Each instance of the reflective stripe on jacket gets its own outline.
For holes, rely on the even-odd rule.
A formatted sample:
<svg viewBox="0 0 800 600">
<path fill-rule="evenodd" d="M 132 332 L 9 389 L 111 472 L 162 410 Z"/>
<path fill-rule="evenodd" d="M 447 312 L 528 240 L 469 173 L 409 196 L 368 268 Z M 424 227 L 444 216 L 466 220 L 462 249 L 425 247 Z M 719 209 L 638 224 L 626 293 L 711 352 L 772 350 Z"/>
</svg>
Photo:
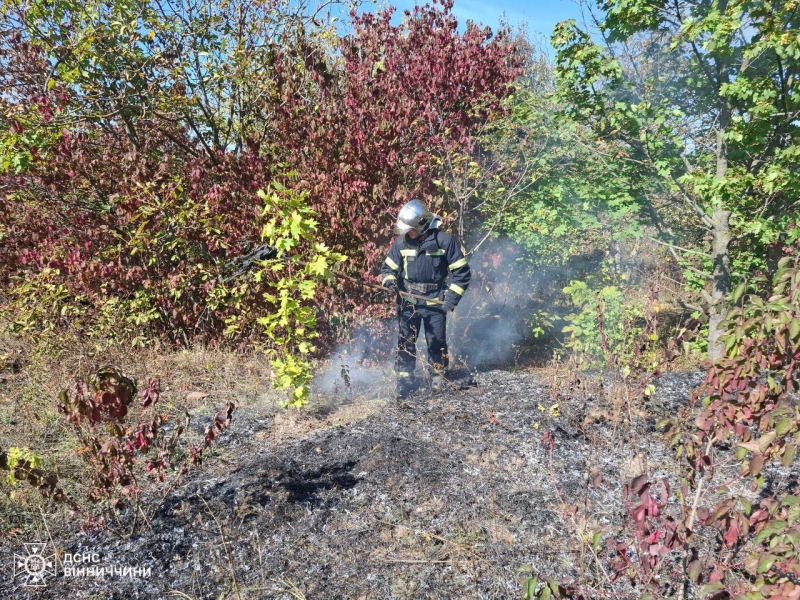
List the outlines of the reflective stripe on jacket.
<svg viewBox="0 0 800 600">
<path fill-rule="evenodd" d="M 447 298 L 454 306 L 458 303 L 468 287 L 471 276 L 470 268 L 455 238 L 451 234 L 433 229 L 423 240 L 410 240 L 404 235 L 396 238 L 381 268 L 381 280 L 383 284 L 396 279 L 401 290 L 406 290 L 405 282 L 420 283 L 437 283 L 440 289 L 447 286 Z M 436 298 L 438 292 L 434 291 L 422 294 L 427 297 Z"/>
</svg>

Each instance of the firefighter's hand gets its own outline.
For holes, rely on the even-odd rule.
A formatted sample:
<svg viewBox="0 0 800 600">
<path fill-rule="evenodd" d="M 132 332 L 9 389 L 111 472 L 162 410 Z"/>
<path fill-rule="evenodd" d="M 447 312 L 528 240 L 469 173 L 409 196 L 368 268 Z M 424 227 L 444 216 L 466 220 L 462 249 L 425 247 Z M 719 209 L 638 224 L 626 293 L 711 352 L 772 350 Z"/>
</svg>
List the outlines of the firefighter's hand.
<svg viewBox="0 0 800 600">
<path fill-rule="evenodd" d="M 445 311 L 446 312 L 450 312 L 454 311 L 455 306 L 456 305 L 449 300 L 445 300 L 443 307 Z"/>
<path fill-rule="evenodd" d="M 396 280 L 392 279 L 388 280 L 383 286 L 385 288 L 390 292 L 396 295 L 400 292 L 399 291 L 398 285 Z"/>
</svg>

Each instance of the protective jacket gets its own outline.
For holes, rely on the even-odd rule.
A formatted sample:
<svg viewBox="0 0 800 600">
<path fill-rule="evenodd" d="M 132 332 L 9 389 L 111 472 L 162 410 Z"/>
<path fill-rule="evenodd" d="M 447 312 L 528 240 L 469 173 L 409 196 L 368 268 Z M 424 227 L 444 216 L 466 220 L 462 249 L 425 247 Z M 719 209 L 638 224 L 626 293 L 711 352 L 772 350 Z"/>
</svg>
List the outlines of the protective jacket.
<svg viewBox="0 0 800 600">
<path fill-rule="evenodd" d="M 454 306 L 458 304 L 469 284 L 471 276 L 470 268 L 455 238 L 451 234 L 433 228 L 424 238 L 412 240 L 405 236 L 397 236 L 381 269 L 382 282 L 384 285 L 391 280 L 397 280 L 399 289 L 433 299 L 441 298 Z M 415 304 L 422 304 L 426 301 L 403 297 L 403 301 Z M 446 294 L 442 294 L 446 286 Z"/>
<path fill-rule="evenodd" d="M 471 277 L 470 268 L 458 244 L 453 236 L 434 228 L 429 230 L 423 237 L 412 240 L 404 234 L 396 238 L 381 269 L 383 285 L 395 279 L 400 290 L 406 291 L 431 299 L 427 301 L 402 296 L 398 297 L 399 336 L 395 368 L 398 380 L 398 397 L 404 397 L 412 384 L 417 360 L 416 343 L 421 327 L 424 323 L 429 358 L 428 369 L 439 374 L 450 366 L 446 338 L 446 310 L 434 301 L 440 299 L 453 306 L 458 303 L 468 286 Z"/>
</svg>

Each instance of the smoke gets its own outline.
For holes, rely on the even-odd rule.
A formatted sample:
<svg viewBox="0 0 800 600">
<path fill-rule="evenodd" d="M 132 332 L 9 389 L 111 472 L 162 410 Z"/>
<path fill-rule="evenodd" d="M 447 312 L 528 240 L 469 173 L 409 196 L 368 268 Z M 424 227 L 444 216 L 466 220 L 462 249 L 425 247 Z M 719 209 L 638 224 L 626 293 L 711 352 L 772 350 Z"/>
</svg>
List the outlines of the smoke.
<svg viewBox="0 0 800 600">
<path fill-rule="evenodd" d="M 347 396 L 361 394 L 381 388 L 394 380 L 391 370 L 394 358 L 393 349 L 396 343 L 396 321 L 392 319 L 365 322 L 356 327 L 348 341 L 339 345 L 326 361 L 326 367 L 312 380 L 312 391 L 319 393 Z"/>
<path fill-rule="evenodd" d="M 485 243 L 477 253 L 469 258 L 473 278 L 467 293 L 448 322 L 448 331 L 450 354 L 457 363 L 478 370 L 507 366 L 515 363 L 531 336 L 530 317 L 533 311 L 539 282 L 527 272 L 519 259 L 522 255 L 521 249 L 508 240 L 494 240 Z"/>
<path fill-rule="evenodd" d="M 530 341 L 531 331 L 530 317 L 534 309 L 537 291 L 543 289 L 541 278 L 529 275 L 519 259 L 522 255 L 521 249 L 508 241 L 498 240 L 485 243 L 477 254 L 469 257 L 473 277 L 468 290 L 457 308 L 447 319 L 448 339 L 451 367 L 464 366 L 471 370 L 480 370 L 513 365 Z M 396 317 L 362 324 L 354 330 L 349 340 L 337 348 L 326 361 L 328 365 L 313 379 L 312 388 L 316 393 L 342 395 L 365 393 L 393 383 L 393 369 L 397 337 Z M 417 375 L 421 375 L 427 360 L 424 332 L 421 332 L 417 343 L 418 355 Z"/>
</svg>

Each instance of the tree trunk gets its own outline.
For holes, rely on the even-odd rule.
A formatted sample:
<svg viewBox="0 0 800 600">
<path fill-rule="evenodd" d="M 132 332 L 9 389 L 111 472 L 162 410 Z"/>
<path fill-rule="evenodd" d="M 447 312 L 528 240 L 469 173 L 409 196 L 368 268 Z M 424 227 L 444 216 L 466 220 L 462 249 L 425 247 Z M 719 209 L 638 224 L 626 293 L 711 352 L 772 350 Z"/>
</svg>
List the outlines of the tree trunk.
<svg viewBox="0 0 800 600">
<path fill-rule="evenodd" d="M 712 275 L 713 289 L 711 294 L 713 303 L 710 309 L 708 340 L 708 355 L 710 360 L 714 361 L 724 356 L 724 348 L 720 341 L 721 331 L 717 328 L 724 318 L 726 310 L 726 300 L 731 290 L 731 282 L 730 261 L 728 251 L 731 238 L 729 223 L 730 212 L 717 207 L 712 214 L 713 227 L 712 256 L 714 263 Z"/>
<path fill-rule="evenodd" d="M 721 331 L 717 328 L 724 318 L 726 310 L 726 301 L 731 289 L 731 276 L 730 261 L 728 252 L 731 239 L 730 226 L 730 212 L 717 205 L 712 215 L 712 259 L 714 264 L 712 274 L 712 302 L 710 310 L 708 341 L 708 355 L 710 360 L 715 361 L 724 355 L 724 347 L 720 342 Z M 716 179 L 720 180 L 725 178 L 728 169 L 727 146 L 724 136 L 731 114 L 729 106 L 725 106 L 719 115 L 719 127 L 717 131 L 716 148 Z"/>
</svg>

